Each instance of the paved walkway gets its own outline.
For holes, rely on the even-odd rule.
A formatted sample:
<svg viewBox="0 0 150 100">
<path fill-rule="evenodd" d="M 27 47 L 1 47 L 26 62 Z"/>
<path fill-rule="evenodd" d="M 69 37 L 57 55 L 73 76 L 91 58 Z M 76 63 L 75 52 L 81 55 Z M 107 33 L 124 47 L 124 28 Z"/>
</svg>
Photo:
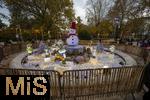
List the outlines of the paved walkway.
<svg viewBox="0 0 150 100">
<path fill-rule="evenodd" d="M 4 58 L 0 63 L 0 68 L 1 66 L 4 67 L 9 67 L 10 62 L 19 54 L 17 53 L 12 55 L 11 55 Z"/>
</svg>

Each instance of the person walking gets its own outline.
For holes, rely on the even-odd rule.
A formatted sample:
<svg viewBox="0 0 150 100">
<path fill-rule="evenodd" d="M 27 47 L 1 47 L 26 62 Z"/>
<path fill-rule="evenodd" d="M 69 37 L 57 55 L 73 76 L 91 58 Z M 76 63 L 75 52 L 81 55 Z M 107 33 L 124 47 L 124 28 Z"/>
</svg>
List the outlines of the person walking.
<svg viewBox="0 0 150 100">
<path fill-rule="evenodd" d="M 147 64 L 146 65 L 144 74 L 143 79 L 143 83 L 148 89 L 148 90 L 143 96 L 143 100 L 149 100 L 150 98 L 150 54 L 147 58 Z"/>
</svg>

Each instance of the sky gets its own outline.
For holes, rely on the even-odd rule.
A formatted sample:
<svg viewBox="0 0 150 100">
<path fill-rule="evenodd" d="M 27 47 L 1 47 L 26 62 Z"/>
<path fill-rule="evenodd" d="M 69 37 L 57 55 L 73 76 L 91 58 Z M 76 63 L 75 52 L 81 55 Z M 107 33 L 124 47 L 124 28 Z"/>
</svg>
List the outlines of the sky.
<svg viewBox="0 0 150 100">
<path fill-rule="evenodd" d="M 84 24 L 86 24 L 86 17 L 85 19 L 86 14 L 86 10 L 85 7 L 86 9 L 86 4 L 87 0 L 73 0 L 74 6 L 73 5 L 75 12 L 75 16 L 77 16 L 75 17 L 80 16 Z"/>
<path fill-rule="evenodd" d="M 8 9 L 4 8 L 2 8 L 4 9 L 0 8 L 0 13 L 2 13 L 7 16 L 9 16 L 9 12 Z M 9 25 L 9 23 L 8 19 L 2 19 L 2 22 L 6 24 L 7 25 Z"/>
<path fill-rule="evenodd" d="M 86 5 L 87 0 L 73 0 L 74 5 L 73 6 L 73 7 L 75 11 L 75 15 L 76 17 L 80 16 L 81 18 L 83 23 L 86 24 L 86 18 L 85 20 L 86 13 L 86 9 L 85 11 Z M 6 15 L 7 16 L 9 16 L 9 11 L 6 9 L 1 9 L 0 7 L 0 12 Z M 4 23 L 8 25 L 9 25 L 9 21 L 5 19 L 4 21 L 3 19 L 3 23 Z"/>
</svg>

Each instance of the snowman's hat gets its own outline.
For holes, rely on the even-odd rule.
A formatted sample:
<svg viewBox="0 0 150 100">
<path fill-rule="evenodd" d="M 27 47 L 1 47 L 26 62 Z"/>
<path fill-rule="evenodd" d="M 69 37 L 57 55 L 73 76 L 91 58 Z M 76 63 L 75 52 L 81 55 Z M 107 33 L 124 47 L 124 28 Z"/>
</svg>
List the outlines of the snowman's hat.
<svg viewBox="0 0 150 100">
<path fill-rule="evenodd" d="M 76 22 L 74 20 L 71 24 L 71 28 L 70 26 L 71 29 L 76 29 Z"/>
</svg>

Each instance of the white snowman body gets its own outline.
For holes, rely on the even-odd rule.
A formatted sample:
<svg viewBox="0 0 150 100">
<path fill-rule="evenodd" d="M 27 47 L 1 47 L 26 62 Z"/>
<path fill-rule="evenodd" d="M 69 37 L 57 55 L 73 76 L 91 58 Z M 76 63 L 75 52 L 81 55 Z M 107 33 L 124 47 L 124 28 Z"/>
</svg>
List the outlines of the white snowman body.
<svg viewBox="0 0 150 100">
<path fill-rule="evenodd" d="M 73 46 L 74 46 L 78 45 L 79 41 L 79 39 L 77 35 L 76 34 L 76 29 L 70 29 L 68 35 L 69 37 L 67 39 L 67 44 Z"/>
<path fill-rule="evenodd" d="M 68 39 L 67 37 L 67 44 L 73 46 L 74 46 L 78 45 L 79 41 L 78 37 L 75 35 L 70 35 Z"/>
</svg>

